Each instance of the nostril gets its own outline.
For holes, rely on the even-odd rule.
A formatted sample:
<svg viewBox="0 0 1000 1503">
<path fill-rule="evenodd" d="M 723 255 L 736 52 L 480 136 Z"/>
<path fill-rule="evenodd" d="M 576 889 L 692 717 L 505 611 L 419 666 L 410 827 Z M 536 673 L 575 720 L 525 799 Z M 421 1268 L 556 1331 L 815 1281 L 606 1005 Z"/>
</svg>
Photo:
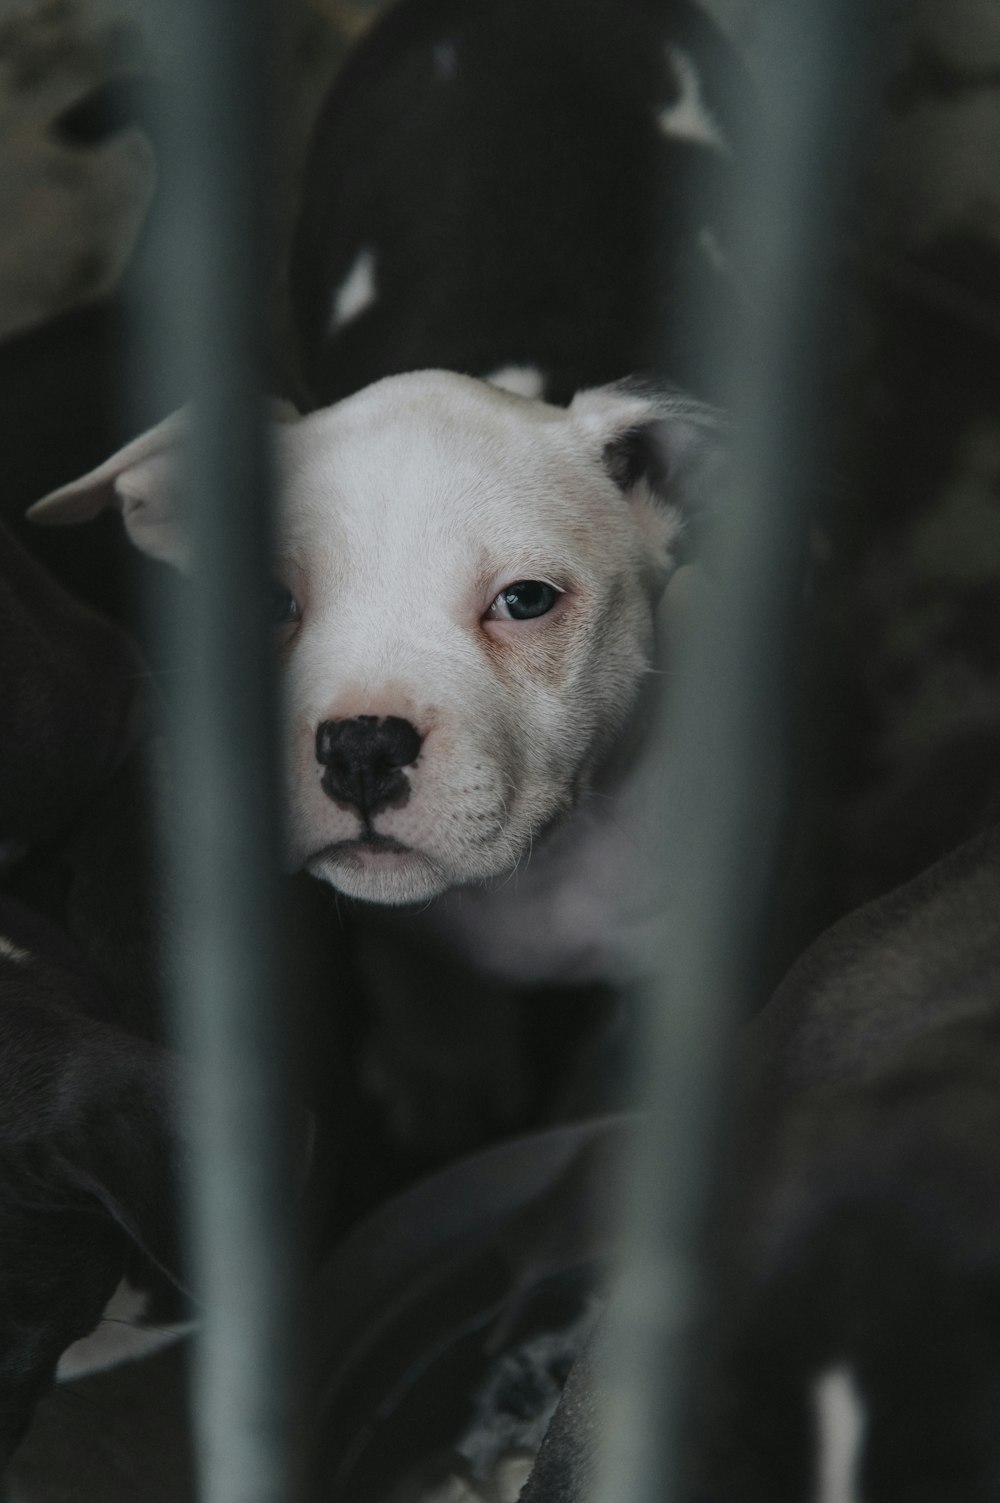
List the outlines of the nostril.
<svg viewBox="0 0 1000 1503">
<path fill-rule="evenodd" d="M 374 725 L 374 715 L 357 715 L 353 720 L 324 720 L 316 728 L 316 761 L 327 767 L 344 756 L 364 739 L 364 724 L 368 721 Z"/>
<path fill-rule="evenodd" d="M 411 765 L 418 757 L 423 738 L 410 722 L 399 717 L 388 717 L 379 724 L 379 753 L 386 766 L 396 768 Z"/>
</svg>

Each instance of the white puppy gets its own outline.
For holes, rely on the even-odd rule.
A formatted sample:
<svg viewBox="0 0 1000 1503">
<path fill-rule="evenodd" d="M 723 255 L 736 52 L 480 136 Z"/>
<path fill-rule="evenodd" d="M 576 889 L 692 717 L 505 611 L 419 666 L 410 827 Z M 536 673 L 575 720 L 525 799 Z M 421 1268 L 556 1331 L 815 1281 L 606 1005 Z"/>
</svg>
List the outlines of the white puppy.
<svg viewBox="0 0 1000 1503">
<path fill-rule="evenodd" d="M 582 391 L 566 409 L 514 395 L 487 383 L 443 371 L 387 378 L 322 411 L 274 423 L 282 487 L 275 563 L 277 652 L 286 681 L 289 860 L 353 897 L 391 905 L 422 904 L 450 890 L 509 876 L 545 836 L 561 857 L 548 865 L 571 928 L 581 905 L 565 892 L 618 880 L 617 865 L 594 855 L 611 829 L 624 847 L 613 765 L 653 661 L 655 608 L 674 567 L 690 494 L 704 486 L 715 420 L 710 410 L 688 399 L 624 386 Z M 182 418 L 175 416 L 131 443 L 101 467 L 39 502 L 32 512 L 39 522 L 78 522 L 118 503 L 134 543 L 156 557 L 183 564 L 184 546 L 175 526 L 172 475 Z M 546 909 L 538 888 L 550 885 L 541 869 L 528 901 L 534 916 L 522 950 L 486 968 L 531 975 L 582 973 L 565 946 L 594 950 L 593 928 L 573 939 Z M 519 885 L 496 885 L 466 906 L 477 952 L 492 932 L 503 952 Z M 583 849 L 571 835 L 549 833 L 583 802 L 597 779 L 604 779 L 596 821 L 593 800 L 579 818 Z M 461 910 L 453 904 L 431 919 L 462 930 Z M 581 967 L 607 975 L 607 956 Z"/>
</svg>

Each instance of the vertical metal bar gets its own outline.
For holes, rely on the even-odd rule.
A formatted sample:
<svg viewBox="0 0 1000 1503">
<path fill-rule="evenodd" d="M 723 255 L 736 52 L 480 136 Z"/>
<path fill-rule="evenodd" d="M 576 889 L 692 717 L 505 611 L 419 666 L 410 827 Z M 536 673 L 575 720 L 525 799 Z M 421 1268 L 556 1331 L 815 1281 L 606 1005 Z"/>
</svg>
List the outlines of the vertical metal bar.
<svg viewBox="0 0 1000 1503">
<path fill-rule="evenodd" d="M 187 1183 L 188 1237 L 194 1290 L 204 1307 L 196 1348 L 193 1402 L 203 1503 L 275 1503 L 288 1496 L 290 1162 L 285 1030 L 282 1019 L 278 817 L 274 702 L 266 632 L 269 464 L 260 405 L 262 316 L 267 248 L 266 169 L 270 153 L 268 63 L 271 52 L 271 16 L 266 0 L 171 0 L 155 20 L 161 51 L 159 226 L 137 332 L 139 396 L 159 416 L 180 391 L 192 400 L 190 434 L 180 488 L 196 590 L 163 614 L 172 658 L 185 664 L 174 700 L 173 770 L 165 822 L 177 945 L 170 976 L 176 1040 L 187 1062 L 190 1091 L 184 1128 L 192 1149 Z"/>
<path fill-rule="evenodd" d="M 732 476 L 706 562 L 713 600 L 702 602 L 669 687 L 670 726 L 664 795 L 663 924 L 656 986 L 646 998 L 640 1084 L 645 1116 L 629 1188 L 624 1258 L 608 1337 L 604 1383 L 605 1442 L 599 1496 L 603 1503 L 668 1503 L 681 1497 L 688 1357 L 707 1299 L 700 1254 L 716 1170 L 730 1059 L 749 996 L 763 924 L 780 806 L 791 631 L 801 584 L 805 476 L 813 467 L 829 284 L 823 280 L 865 65 L 862 0 L 778 0 L 761 14 L 762 105 L 768 126 L 748 148 L 734 239 L 746 254 L 747 317 L 741 329 L 711 327 L 711 310 L 704 310 L 706 355 L 723 376 L 734 424 Z"/>
</svg>

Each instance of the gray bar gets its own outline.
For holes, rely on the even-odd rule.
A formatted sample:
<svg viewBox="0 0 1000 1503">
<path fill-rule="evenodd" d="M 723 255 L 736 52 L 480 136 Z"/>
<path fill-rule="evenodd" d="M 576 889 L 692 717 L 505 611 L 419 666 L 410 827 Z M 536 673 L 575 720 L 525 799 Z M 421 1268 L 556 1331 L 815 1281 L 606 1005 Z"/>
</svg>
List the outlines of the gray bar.
<svg viewBox="0 0 1000 1503">
<path fill-rule="evenodd" d="M 817 400 L 824 371 L 826 300 L 836 208 L 858 118 L 860 78 L 865 69 L 862 0 L 781 0 L 762 9 L 760 46 L 761 104 L 769 119 L 759 141 L 739 145 L 749 156 L 733 240 L 746 258 L 746 317 L 740 328 L 712 328 L 710 309 L 704 313 L 708 357 L 723 375 L 734 425 L 732 479 L 706 552 L 713 597 L 697 611 L 677 671 L 668 678 L 670 739 L 665 771 L 663 891 L 665 914 L 656 987 L 646 1002 L 640 1061 L 644 1125 L 630 1179 L 624 1257 L 611 1318 L 604 1384 L 605 1445 L 599 1498 L 605 1503 L 671 1503 L 680 1499 L 689 1352 L 709 1296 L 701 1264 L 705 1223 L 715 1187 L 732 1058 L 750 996 L 763 928 L 783 789 L 791 643 L 801 590 L 807 475 L 816 472 Z"/>
<path fill-rule="evenodd" d="M 158 417 L 179 392 L 192 401 L 191 429 L 181 490 L 192 547 L 195 593 L 163 613 L 173 657 L 184 661 L 174 701 L 172 790 L 165 818 L 176 944 L 170 976 L 176 1039 L 190 1066 L 184 1134 L 192 1143 L 188 1179 L 188 1238 L 194 1291 L 205 1306 L 195 1353 L 194 1409 L 203 1503 L 275 1503 L 289 1496 L 289 1248 L 292 1217 L 285 1023 L 282 1014 L 276 714 L 266 625 L 269 461 L 260 405 L 263 290 L 267 238 L 266 179 L 272 136 L 267 105 L 271 10 L 257 0 L 169 0 L 156 20 L 162 38 L 159 229 L 152 251 L 153 275 L 138 332 L 140 401 Z"/>
</svg>

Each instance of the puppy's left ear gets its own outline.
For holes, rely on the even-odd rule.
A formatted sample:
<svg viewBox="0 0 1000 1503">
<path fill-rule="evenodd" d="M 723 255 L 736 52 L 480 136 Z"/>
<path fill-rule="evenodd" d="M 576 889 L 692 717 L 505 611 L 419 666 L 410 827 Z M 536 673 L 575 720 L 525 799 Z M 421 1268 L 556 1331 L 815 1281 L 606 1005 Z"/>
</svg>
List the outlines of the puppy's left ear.
<svg viewBox="0 0 1000 1503">
<path fill-rule="evenodd" d="M 575 396 L 569 408 L 570 419 L 585 437 L 605 471 L 629 500 L 645 508 L 650 526 L 672 555 L 676 552 L 680 534 L 710 508 L 719 484 L 724 455 L 724 423 L 719 411 L 679 392 L 659 392 L 630 382 L 582 391 Z"/>
</svg>

